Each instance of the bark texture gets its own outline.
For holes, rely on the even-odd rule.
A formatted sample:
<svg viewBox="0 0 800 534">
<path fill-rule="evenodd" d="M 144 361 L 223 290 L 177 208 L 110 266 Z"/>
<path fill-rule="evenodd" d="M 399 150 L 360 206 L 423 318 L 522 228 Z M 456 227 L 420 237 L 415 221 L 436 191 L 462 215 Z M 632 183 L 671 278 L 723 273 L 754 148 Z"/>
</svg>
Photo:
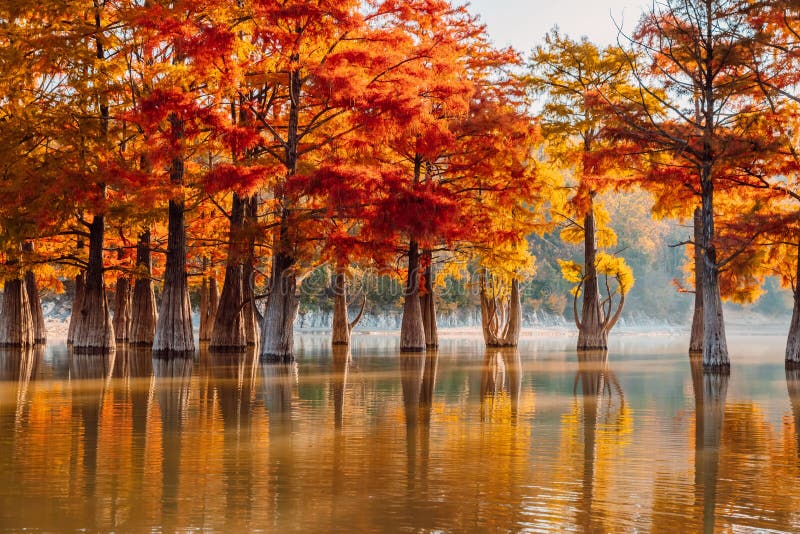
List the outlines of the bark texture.
<svg viewBox="0 0 800 534">
<path fill-rule="evenodd" d="M 113 324 L 116 342 L 128 342 L 131 326 L 131 292 L 130 279 L 126 277 L 119 277 L 116 284 L 115 293 Z"/>
<path fill-rule="evenodd" d="M 31 310 L 31 315 L 33 323 L 34 337 L 35 344 L 42 344 L 46 343 L 46 330 L 40 296 L 35 275 L 31 270 L 26 270 L 24 277 L 25 285 Z M 23 244 L 23 252 L 33 253 L 34 248 L 33 242 L 27 242 Z"/>
<path fill-rule="evenodd" d="M 186 265 L 185 205 L 182 196 L 169 200 L 168 225 L 168 244 L 162 298 L 159 309 L 153 345 L 155 355 L 170 353 L 183 354 L 194 352 L 194 344 Z M 172 162 L 170 168 L 170 180 L 173 185 L 182 185 L 184 176 L 184 159 L 179 155 Z M 181 139 L 184 133 L 183 121 L 172 114 L 169 118 L 174 138 Z"/>
<path fill-rule="evenodd" d="M 703 247 L 702 216 L 700 208 L 696 208 L 694 212 L 694 263 L 695 285 L 695 293 L 694 310 L 691 331 L 689 351 L 693 353 L 702 353 L 703 343 L 703 319 L 704 315 L 703 308 L 703 276 L 704 268 Z"/>
<path fill-rule="evenodd" d="M 420 303 L 423 319 L 423 324 L 426 344 L 427 348 L 438 348 L 438 333 L 436 321 L 436 303 L 435 298 L 433 272 L 431 264 L 432 258 L 431 252 L 428 250 L 422 255 L 426 258 L 426 263 L 423 274 L 424 290 L 420 296 Z"/>
<path fill-rule="evenodd" d="M 214 319 L 209 348 L 218 351 L 243 351 L 247 345 L 246 333 L 243 318 L 243 296 L 242 279 L 243 269 L 241 264 L 230 262 L 227 266 L 218 308 Z"/>
<path fill-rule="evenodd" d="M 401 352 L 425 351 L 426 347 L 425 331 L 419 292 L 419 264 L 420 257 L 418 243 L 411 239 L 408 255 L 408 271 L 404 297 L 404 304 L 400 336 L 401 340 L 400 347 Z"/>
<path fill-rule="evenodd" d="M 719 270 L 714 242 L 713 183 L 709 169 L 703 173 L 708 173 L 701 182 L 702 210 L 701 208 L 704 254 L 704 267 L 702 283 L 703 301 L 703 366 L 708 369 L 721 369 L 729 367 L 729 361 L 722 305 L 718 276 Z"/>
<path fill-rule="evenodd" d="M 334 274 L 333 283 L 334 302 L 332 324 L 332 345 L 349 345 L 352 330 L 358 323 L 363 315 L 366 302 L 366 297 L 362 300 L 361 309 L 354 320 L 350 322 L 348 311 L 347 282 L 345 274 L 343 270 L 339 270 Z"/>
<path fill-rule="evenodd" d="M 152 347 L 153 343 L 156 321 L 156 307 L 155 296 L 151 277 L 152 267 L 150 244 L 150 231 L 147 230 L 140 234 L 137 245 L 136 271 L 131 304 L 131 325 L 129 333 L 129 344 L 137 346 Z"/>
<path fill-rule="evenodd" d="M 230 217 L 229 240 L 225 276 L 218 309 L 214 319 L 209 348 L 213 350 L 224 351 L 241 351 L 247 346 L 247 342 L 244 318 L 245 301 L 244 296 L 244 281 L 245 237 L 244 232 L 246 200 L 234 192 Z"/>
<path fill-rule="evenodd" d="M 26 271 L 24 278 L 32 319 L 34 336 L 34 341 L 37 345 L 46 343 L 46 331 L 41 300 L 35 276 L 32 271 Z"/>
<path fill-rule="evenodd" d="M 255 270 L 254 266 L 256 262 L 255 238 L 256 232 L 252 230 L 258 224 L 258 194 L 253 194 L 248 200 L 245 206 L 245 219 L 246 247 L 243 268 L 243 296 L 244 302 L 243 319 L 245 327 L 245 332 L 248 345 L 257 346 L 260 342 L 259 314 L 255 302 Z"/>
<path fill-rule="evenodd" d="M 522 320 L 521 299 L 518 280 L 512 280 L 507 302 L 503 302 L 497 297 L 494 286 L 494 282 L 485 274 L 481 280 L 480 297 L 481 309 L 482 329 L 485 343 L 487 347 L 514 347 L 518 346 Z"/>
<path fill-rule="evenodd" d="M 577 346 L 577 350 L 607 350 L 607 339 L 606 318 L 601 303 L 596 267 L 596 230 L 594 213 L 590 210 L 584 218 L 584 253 L 586 274 L 583 289 L 583 296 L 581 318 L 578 324 L 579 335 Z"/>
<path fill-rule="evenodd" d="M 85 290 L 85 272 L 80 272 L 75 279 L 75 286 L 72 309 L 68 328 L 67 341 L 68 345 L 74 345 L 74 334 L 79 318 L 82 307 Z"/>
<path fill-rule="evenodd" d="M 0 309 L 0 347 L 22 347 L 33 346 L 35 341 L 33 322 L 25 282 L 20 278 L 5 281 L 2 302 L 2 309 Z"/>
<path fill-rule="evenodd" d="M 95 215 L 90 226 L 89 259 L 86 274 L 86 281 L 80 314 L 75 328 L 73 349 L 77 352 L 99 353 L 109 351 L 115 347 L 115 338 L 113 325 L 104 282 L 104 261 L 103 257 L 104 235 L 104 216 Z"/>
<path fill-rule="evenodd" d="M 293 345 L 293 325 L 299 304 L 296 294 L 296 275 L 294 271 L 294 259 L 282 252 L 276 252 L 273 256 L 270 294 L 268 298 L 262 322 L 262 343 L 260 353 L 262 359 L 269 362 L 290 362 L 294 360 Z"/>
<path fill-rule="evenodd" d="M 216 278 L 213 276 L 204 276 L 202 281 L 200 297 L 200 313 L 199 340 L 202 342 L 209 342 L 211 338 L 212 333 L 220 298 Z"/>
<path fill-rule="evenodd" d="M 800 278 L 795 277 L 795 285 L 793 289 L 793 308 L 792 317 L 789 330 L 785 354 L 785 364 L 787 368 L 795 368 L 800 369 Z M 797 276 L 800 276 L 800 243 L 798 243 L 797 249 L 798 251 Z"/>
</svg>

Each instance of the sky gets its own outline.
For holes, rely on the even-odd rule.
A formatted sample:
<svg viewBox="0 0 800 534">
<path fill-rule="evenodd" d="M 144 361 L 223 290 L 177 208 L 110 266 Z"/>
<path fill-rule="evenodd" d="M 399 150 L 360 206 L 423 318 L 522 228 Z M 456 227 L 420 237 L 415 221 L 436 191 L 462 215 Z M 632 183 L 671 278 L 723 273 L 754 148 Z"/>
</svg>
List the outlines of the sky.
<svg viewBox="0 0 800 534">
<path fill-rule="evenodd" d="M 622 24 L 624 31 L 629 32 L 633 28 L 642 11 L 642 7 L 651 3 L 638 0 L 470 0 L 470 12 L 480 15 L 481 19 L 487 26 L 488 32 L 497 46 L 511 45 L 521 52 L 528 52 L 537 44 L 541 42 L 544 36 L 553 26 L 558 25 L 562 33 L 576 39 L 584 35 L 601 46 L 616 43 L 617 33 L 612 17 Z"/>
</svg>

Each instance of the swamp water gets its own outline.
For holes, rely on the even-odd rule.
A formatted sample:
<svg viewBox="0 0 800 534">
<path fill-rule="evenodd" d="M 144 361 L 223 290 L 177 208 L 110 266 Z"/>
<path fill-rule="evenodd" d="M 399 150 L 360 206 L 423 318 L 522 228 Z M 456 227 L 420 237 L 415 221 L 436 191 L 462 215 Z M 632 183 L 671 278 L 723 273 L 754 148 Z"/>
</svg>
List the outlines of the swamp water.
<svg viewBox="0 0 800 534">
<path fill-rule="evenodd" d="M 277 532 L 462 531 L 605 532 L 800 531 L 800 374 L 785 372 L 782 336 L 730 337 L 732 368 L 729 376 L 705 374 L 686 356 L 687 339 L 668 335 L 613 335 L 609 352 L 576 355 L 573 337 L 526 338 L 518 350 L 485 350 L 479 337 L 444 336 L 438 353 L 399 355 L 397 336 L 354 336 L 352 350 L 331 350 L 327 337 L 303 335 L 297 337 L 297 364 L 261 364 L 255 356 L 214 355 L 201 350 L 193 360 L 154 360 L 148 351 L 121 349 L 111 356 L 76 356 L 60 345 L 34 352 L 0 351 L 0 531 L 258 531 Z"/>
</svg>

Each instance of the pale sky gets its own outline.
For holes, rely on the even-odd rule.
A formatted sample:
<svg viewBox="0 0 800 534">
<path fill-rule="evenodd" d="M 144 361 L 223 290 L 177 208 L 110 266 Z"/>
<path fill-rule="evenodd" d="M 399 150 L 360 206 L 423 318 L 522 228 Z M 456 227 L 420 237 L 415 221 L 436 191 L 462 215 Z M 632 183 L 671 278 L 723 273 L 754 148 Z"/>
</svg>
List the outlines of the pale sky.
<svg viewBox="0 0 800 534">
<path fill-rule="evenodd" d="M 514 46 L 517 50 L 527 53 L 537 44 L 541 42 L 544 36 L 553 26 L 558 25 L 562 33 L 576 39 L 584 35 L 601 46 L 616 43 L 617 33 L 612 17 L 629 33 L 637 22 L 644 6 L 650 6 L 650 1 L 632 0 L 470 0 L 470 11 L 480 15 L 482 22 L 486 24 L 489 33 L 497 46 Z"/>
</svg>

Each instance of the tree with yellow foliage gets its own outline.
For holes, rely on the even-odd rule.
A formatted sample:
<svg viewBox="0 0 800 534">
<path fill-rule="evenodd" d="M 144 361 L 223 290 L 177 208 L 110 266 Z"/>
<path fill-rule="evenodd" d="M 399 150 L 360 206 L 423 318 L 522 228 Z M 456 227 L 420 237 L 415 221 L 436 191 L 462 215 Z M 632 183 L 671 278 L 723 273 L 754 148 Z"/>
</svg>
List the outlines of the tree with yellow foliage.
<svg viewBox="0 0 800 534">
<path fill-rule="evenodd" d="M 546 36 L 544 45 L 536 48 L 531 59 L 531 72 L 528 78 L 531 90 L 546 97 L 541 114 L 542 131 L 546 142 L 546 155 L 551 164 L 574 176 L 575 192 L 568 200 L 565 196 L 553 212 L 566 222 L 561 239 L 575 243 L 584 242 L 584 261 L 582 266 L 574 262 L 560 262 L 565 278 L 578 284 L 573 291 L 575 319 L 579 332 L 578 350 L 606 349 L 608 333 L 620 316 L 625 295 L 633 284 L 633 273 L 623 260 L 597 249 L 615 245 L 616 237 L 608 226 L 607 212 L 595 202 L 596 194 L 620 184 L 626 159 L 622 145 L 613 141 L 608 122 L 609 116 L 604 110 L 609 95 L 619 95 L 630 91 L 628 61 L 620 48 L 612 47 L 601 50 L 585 38 L 575 42 L 555 29 Z M 606 295 L 601 299 L 599 278 L 605 276 Z M 583 296 L 580 317 L 577 312 L 577 298 Z"/>
</svg>

